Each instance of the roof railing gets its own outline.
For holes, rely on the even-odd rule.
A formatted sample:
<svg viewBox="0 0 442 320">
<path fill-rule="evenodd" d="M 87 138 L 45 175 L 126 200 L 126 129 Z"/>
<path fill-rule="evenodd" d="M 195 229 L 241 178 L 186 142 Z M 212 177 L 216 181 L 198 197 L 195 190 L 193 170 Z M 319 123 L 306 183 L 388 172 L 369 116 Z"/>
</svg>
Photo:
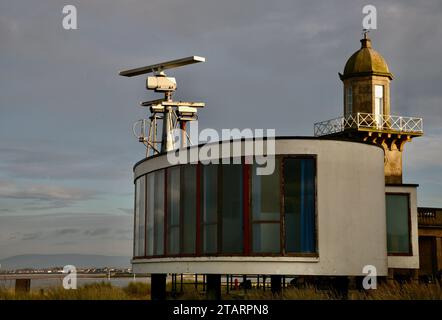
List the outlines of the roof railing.
<svg viewBox="0 0 442 320">
<path fill-rule="evenodd" d="M 339 133 L 351 129 L 355 129 L 363 131 L 391 132 L 395 133 L 414 134 L 423 134 L 423 118 L 398 116 L 378 114 L 364 113 L 358 113 L 356 114 L 351 114 L 341 117 L 320 122 L 314 124 L 314 136 L 321 136 Z"/>
</svg>

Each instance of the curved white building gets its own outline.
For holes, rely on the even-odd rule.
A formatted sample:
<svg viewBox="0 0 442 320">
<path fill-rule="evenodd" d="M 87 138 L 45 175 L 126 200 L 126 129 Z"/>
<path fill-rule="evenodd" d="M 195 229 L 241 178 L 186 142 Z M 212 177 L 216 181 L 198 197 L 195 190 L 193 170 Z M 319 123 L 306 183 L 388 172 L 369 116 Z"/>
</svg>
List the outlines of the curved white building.
<svg viewBox="0 0 442 320">
<path fill-rule="evenodd" d="M 199 162 L 170 165 L 166 153 L 137 162 L 134 168 L 134 177 L 136 189 L 135 232 L 133 268 L 135 272 L 156 274 L 173 273 L 226 274 L 305 275 L 355 276 L 363 275 L 363 266 L 375 265 L 378 275 L 387 275 L 387 242 L 385 210 L 384 153 L 382 148 L 366 143 L 310 138 L 281 137 L 275 140 L 274 172 L 269 175 L 257 175 L 256 164 L 246 164 L 253 154 L 245 152 L 244 140 L 222 142 L 223 146 L 242 143 L 241 164 L 226 164 L 218 158 L 206 157 Z M 195 151 L 203 146 L 191 147 Z"/>
</svg>

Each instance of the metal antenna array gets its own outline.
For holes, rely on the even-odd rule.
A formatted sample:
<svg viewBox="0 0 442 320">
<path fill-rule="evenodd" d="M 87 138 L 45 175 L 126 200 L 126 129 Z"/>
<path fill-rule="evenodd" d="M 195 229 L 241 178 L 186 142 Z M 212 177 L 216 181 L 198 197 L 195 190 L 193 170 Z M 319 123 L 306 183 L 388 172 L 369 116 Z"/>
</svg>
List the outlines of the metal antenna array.
<svg viewBox="0 0 442 320">
<path fill-rule="evenodd" d="M 134 135 L 146 146 L 146 157 L 165 152 L 175 149 L 173 133 L 173 129 L 181 128 L 183 135 L 181 138 L 181 147 L 187 146 L 187 142 L 191 143 L 190 139 L 186 131 L 187 122 L 197 120 L 197 108 L 201 108 L 206 105 L 202 102 L 173 101 L 172 96 L 177 88 L 176 78 L 172 77 L 167 77 L 164 70 L 175 68 L 194 63 L 205 62 L 205 57 L 192 56 L 185 58 L 179 59 L 134 69 L 126 70 L 118 73 L 122 76 L 131 77 L 151 73 L 154 75 L 147 77 L 146 84 L 146 89 L 164 93 L 164 98 L 139 103 L 143 107 L 148 107 L 151 114 L 148 119 L 141 119 L 135 122 L 133 126 Z M 158 139 L 158 122 L 162 120 L 162 134 L 160 139 Z"/>
</svg>

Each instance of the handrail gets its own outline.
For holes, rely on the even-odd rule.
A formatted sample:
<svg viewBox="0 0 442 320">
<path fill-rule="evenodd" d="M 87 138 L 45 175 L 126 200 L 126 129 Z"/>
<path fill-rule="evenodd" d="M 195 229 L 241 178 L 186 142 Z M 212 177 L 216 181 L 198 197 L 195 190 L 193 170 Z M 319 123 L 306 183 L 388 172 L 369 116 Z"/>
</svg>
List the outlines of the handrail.
<svg viewBox="0 0 442 320">
<path fill-rule="evenodd" d="M 357 113 L 316 123 L 314 125 L 314 136 L 322 136 L 342 132 L 348 129 L 355 129 L 359 130 L 364 129 L 370 129 L 376 131 L 392 131 L 400 133 L 406 133 L 423 134 L 423 118 L 398 116 L 378 114 L 364 113 Z"/>
</svg>

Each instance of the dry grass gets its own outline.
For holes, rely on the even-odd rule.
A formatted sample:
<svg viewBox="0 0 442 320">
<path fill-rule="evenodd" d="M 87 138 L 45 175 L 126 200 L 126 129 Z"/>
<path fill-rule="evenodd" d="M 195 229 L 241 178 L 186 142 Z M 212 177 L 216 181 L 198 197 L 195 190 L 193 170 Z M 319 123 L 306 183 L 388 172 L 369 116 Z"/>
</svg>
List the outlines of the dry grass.
<svg viewBox="0 0 442 320">
<path fill-rule="evenodd" d="M 139 282 L 133 282 L 124 288 L 114 287 L 111 284 L 102 282 L 103 283 L 90 284 L 79 287 L 77 290 L 66 290 L 62 288 L 50 288 L 43 290 L 33 290 L 29 293 L 16 293 L 12 290 L 4 289 L 0 289 L 0 300 L 132 300 L 136 299 L 143 300 L 150 300 L 150 285 Z M 353 300 L 442 300 L 442 287 L 438 284 L 427 284 L 409 283 L 405 284 L 391 283 L 378 284 L 377 290 L 360 291 L 354 290 L 349 290 L 348 299 Z M 320 290 L 313 286 L 308 286 L 304 288 L 285 288 L 281 295 L 273 295 L 270 290 L 263 291 L 262 289 L 249 289 L 245 294 L 244 290 L 231 290 L 228 295 L 223 289 L 222 296 L 223 300 L 297 300 L 319 300 L 340 299 L 332 290 Z M 204 292 L 202 292 L 202 284 L 198 283 L 198 287 L 196 290 L 193 284 L 188 283 L 183 286 L 183 293 L 178 293 L 175 297 L 169 296 L 169 299 L 198 300 L 202 300 L 206 299 Z M 169 293 L 172 288 L 168 285 L 167 289 Z"/>
<path fill-rule="evenodd" d="M 349 292 L 349 299 L 360 300 L 442 300 L 442 287 L 438 284 L 428 284 L 408 283 L 404 284 L 394 283 L 389 284 L 385 283 L 380 285 L 376 290 L 372 290 L 359 292 Z"/>
<path fill-rule="evenodd" d="M 324 300 L 337 299 L 337 297 L 332 291 L 326 290 L 319 290 L 313 286 L 307 286 L 304 288 L 285 288 L 281 294 L 273 294 L 269 287 L 266 291 L 253 289 L 254 290 L 248 290 L 247 294 L 244 295 L 244 299 L 253 300 Z"/>
<path fill-rule="evenodd" d="M 13 289 L 0 289 L 0 300 L 126 300 L 141 299 L 145 300 L 150 299 L 150 286 L 143 283 L 131 283 L 126 287 L 123 288 L 115 287 L 108 283 L 102 282 L 101 283 L 87 284 L 78 288 L 75 290 L 66 290 L 60 287 L 54 287 L 46 289 L 32 290 L 28 293 L 15 293 Z"/>
<path fill-rule="evenodd" d="M 437 284 L 428 284 L 410 283 L 400 284 L 396 283 L 387 283 L 379 284 L 377 290 L 349 290 L 348 297 L 349 300 L 442 300 L 442 287 Z M 269 291 L 262 291 L 252 290 L 244 296 L 244 299 L 261 300 L 283 299 L 284 300 L 329 300 L 340 299 L 339 295 L 335 292 L 331 290 L 319 290 L 312 286 L 308 286 L 302 289 L 292 288 L 284 289 L 281 295 L 274 295 Z"/>
</svg>

